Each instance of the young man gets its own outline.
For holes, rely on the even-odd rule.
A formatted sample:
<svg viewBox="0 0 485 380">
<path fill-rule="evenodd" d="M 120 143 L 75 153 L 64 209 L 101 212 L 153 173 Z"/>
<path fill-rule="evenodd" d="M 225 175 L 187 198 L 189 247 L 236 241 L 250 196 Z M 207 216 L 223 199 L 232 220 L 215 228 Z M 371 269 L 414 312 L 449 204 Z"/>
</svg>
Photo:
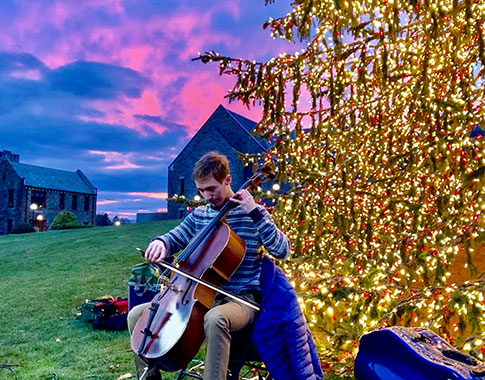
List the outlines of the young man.
<svg viewBox="0 0 485 380">
<path fill-rule="evenodd" d="M 229 200 L 239 204 L 226 215 L 226 221 L 231 227 L 246 243 L 246 253 L 242 263 L 223 287 L 227 291 L 253 301 L 257 300 L 260 292 L 260 278 L 263 246 L 269 254 L 280 259 L 288 258 L 290 251 L 290 246 L 287 238 L 275 225 L 267 210 L 256 202 L 246 189 L 234 193 L 231 187 L 231 179 L 227 158 L 215 152 L 208 152 L 196 164 L 193 171 L 193 178 L 199 192 L 209 204 L 195 209 L 179 225 L 164 235 L 154 238 L 146 249 L 145 258 L 152 262 L 160 262 L 169 256 L 185 248 L 194 236 L 218 214 L 218 210 Z M 206 314 L 204 320 L 204 329 L 206 340 L 206 350 L 204 380 L 226 380 L 231 339 L 231 332 L 242 329 L 254 321 L 256 314 L 255 310 L 228 297 L 218 296 L 213 306 Z M 135 354 L 135 361 L 138 377 L 142 374 L 147 364 L 150 368 L 145 379 L 150 380 L 162 379 L 155 363 L 148 363 Z M 131 333 L 140 315 L 149 304 L 144 304 L 133 308 L 128 317 L 128 324 Z"/>
</svg>

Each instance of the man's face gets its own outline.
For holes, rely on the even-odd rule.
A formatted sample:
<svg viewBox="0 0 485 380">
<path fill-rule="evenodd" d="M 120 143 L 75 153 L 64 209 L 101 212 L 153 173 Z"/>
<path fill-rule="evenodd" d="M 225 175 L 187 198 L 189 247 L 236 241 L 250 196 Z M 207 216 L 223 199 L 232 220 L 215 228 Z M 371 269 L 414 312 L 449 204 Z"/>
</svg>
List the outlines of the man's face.
<svg viewBox="0 0 485 380">
<path fill-rule="evenodd" d="M 195 181 L 196 186 L 202 197 L 210 203 L 217 208 L 220 208 L 225 202 L 229 198 L 233 195 L 230 185 L 231 181 L 231 176 L 229 175 L 220 183 L 211 175 L 209 176 Z"/>
</svg>

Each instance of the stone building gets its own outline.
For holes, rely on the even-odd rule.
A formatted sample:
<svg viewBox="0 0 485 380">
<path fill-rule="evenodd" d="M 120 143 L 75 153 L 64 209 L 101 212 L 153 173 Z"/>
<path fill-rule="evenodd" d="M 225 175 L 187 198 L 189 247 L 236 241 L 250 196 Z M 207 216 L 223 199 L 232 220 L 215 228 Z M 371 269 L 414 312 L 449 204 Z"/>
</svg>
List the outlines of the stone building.
<svg viewBox="0 0 485 380">
<path fill-rule="evenodd" d="M 265 141 L 258 138 L 250 132 L 256 127 L 257 123 L 227 109 L 220 104 L 209 118 L 168 167 L 168 198 L 172 197 L 176 194 L 182 195 L 191 200 L 198 192 L 192 179 L 192 171 L 195 164 L 202 155 L 210 151 L 216 151 L 227 156 L 229 160 L 232 179 L 232 186 L 234 190 L 239 189 L 246 179 L 253 175 L 250 167 L 243 167 L 238 157 L 238 153 L 254 154 L 266 151 L 270 147 Z M 175 202 L 168 202 L 167 220 L 181 218 L 186 211 L 186 206 Z"/>
<path fill-rule="evenodd" d="M 33 224 L 36 229 L 41 231 L 48 229 L 59 213 L 66 210 L 72 212 L 81 224 L 95 224 L 97 190 L 80 170 L 72 172 L 19 163 L 19 156 L 9 151 L 4 150 L 0 155 L 0 235 L 9 233 L 18 223 L 24 222 Z"/>
</svg>

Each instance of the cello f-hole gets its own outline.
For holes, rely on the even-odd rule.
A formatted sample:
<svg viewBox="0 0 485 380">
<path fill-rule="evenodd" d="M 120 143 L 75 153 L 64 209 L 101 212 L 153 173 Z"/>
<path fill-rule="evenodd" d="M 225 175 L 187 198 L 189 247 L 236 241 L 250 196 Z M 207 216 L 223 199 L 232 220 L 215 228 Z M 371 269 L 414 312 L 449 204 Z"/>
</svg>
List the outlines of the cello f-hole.
<svg viewBox="0 0 485 380">
<path fill-rule="evenodd" d="M 184 294 L 182 298 L 182 304 L 185 305 L 189 304 L 190 300 L 188 296 L 188 293 L 189 295 L 191 289 L 194 284 L 195 283 L 191 280 L 187 279 L 188 283 L 189 281 L 189 285 L 186 289 Z"/>
<path fill-rule="evenodd" d="M 168 291 L 169 289 L 170 288 L 166 287 L 163 292 L 160 292 L 157 297 L 157 301 L 161 301 L 162 299 Z"/>
</svg>

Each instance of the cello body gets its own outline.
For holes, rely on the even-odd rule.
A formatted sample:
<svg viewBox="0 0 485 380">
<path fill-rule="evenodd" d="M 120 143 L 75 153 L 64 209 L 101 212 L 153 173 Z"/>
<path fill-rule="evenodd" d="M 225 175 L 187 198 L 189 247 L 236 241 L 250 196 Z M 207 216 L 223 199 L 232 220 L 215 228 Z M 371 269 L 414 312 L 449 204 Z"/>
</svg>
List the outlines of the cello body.
<svg viewBox="0 0 485 380">
<path fill-rule="evenodd" d="M 199 350 L 204 338 L 204 315 L 210 308 L 218 292 L 178 274 L 173 274 L 169 285 L 153 298 L 151 307 L 145 310 L 137 322 L 133 331 L 131 341 L 131 346 L 134 352 L 147 359 L 156 359 L 160 368 L 166 371 L 175 371 L 186 367 Z M 236 270 L 244 258 L 245 250 L 245 243 L 225 222 L 220 221 L 215 224 L 213 231 L 205 236 L 205 229 L 201 230 L 193 239 L 199 243 L 187 259 L 181 262 L 179 268 L 184 271 L 198 278 L 217 286 L 223 285 Z"/>
</svg>

